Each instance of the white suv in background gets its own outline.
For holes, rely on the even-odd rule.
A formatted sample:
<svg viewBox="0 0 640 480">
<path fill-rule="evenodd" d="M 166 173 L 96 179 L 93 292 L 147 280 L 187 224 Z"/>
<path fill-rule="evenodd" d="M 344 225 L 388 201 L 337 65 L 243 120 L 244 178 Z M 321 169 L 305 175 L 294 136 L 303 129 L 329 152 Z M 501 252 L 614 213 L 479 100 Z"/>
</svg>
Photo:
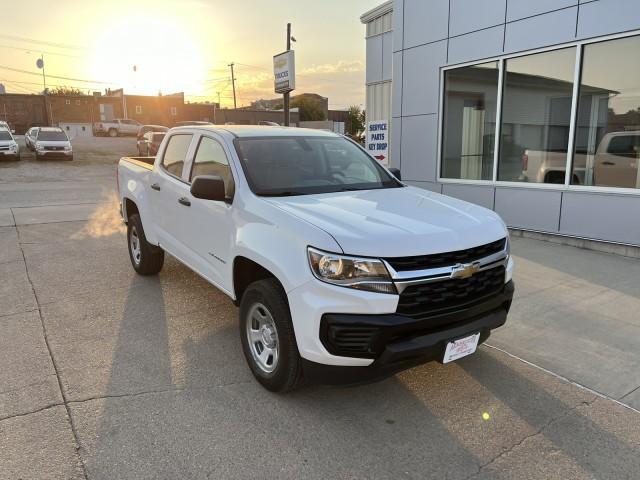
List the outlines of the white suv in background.
<svg viewBox="0 0 640 480">
<path fill-rule="evenodd" d="M 36 160 L 45 159 L 60 159 L 73 160 L 73 153 L 71 144 L 66 134 L 61 128 L 55 127 L 39 127 L 37 134 L 35 144 Z"/>
<path fill-rule="evenodd" d="M 16 160 L 20 160 L 19 146 L 18 145 L 10 130 L 0 125 L 0 159 Z"/>
</svg>

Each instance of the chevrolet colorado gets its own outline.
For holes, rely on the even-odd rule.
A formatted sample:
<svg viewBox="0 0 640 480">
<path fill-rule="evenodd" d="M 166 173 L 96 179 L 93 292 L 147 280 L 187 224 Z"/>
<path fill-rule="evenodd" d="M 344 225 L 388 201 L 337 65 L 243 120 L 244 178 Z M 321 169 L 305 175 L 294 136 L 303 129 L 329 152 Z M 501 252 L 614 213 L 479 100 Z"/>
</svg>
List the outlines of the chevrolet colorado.
<svg viewBox="0 0 640 480">
<path fill-rule="evenodd" d="M 505 323 L 514 291 L 508 233 L 503 221 L 491 210 L 403 184 L 397 171 L 385 169 L 357 144 L 331 132 L 281 127 L 193 126 L 170 129 L 154 158 L 121 158 L 118 167 L 118 188 L 132 266 L 141 276 L 158 274 L 167 252 L 228 295 L 239 307 L 239 330 L 244 355 L 255 378 L 270 391 L 289 391 L 306 381 L 336 384 L 352 384 L 373 380 L 428 361 L 449 362 L 474 352 L 493 330 Z"/>
</svg>

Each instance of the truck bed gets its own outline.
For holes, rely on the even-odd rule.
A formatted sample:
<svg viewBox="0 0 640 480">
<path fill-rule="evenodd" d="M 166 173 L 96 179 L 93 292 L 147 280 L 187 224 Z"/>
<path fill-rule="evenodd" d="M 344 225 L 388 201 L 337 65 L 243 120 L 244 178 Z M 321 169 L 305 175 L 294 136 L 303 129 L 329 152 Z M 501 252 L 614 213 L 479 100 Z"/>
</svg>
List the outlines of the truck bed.
<svg viewBox="0 0 640 480">
<path fill-rule="evenodd" d="M 122 157 L 120 161 L 126 161 L 137 165 L 150 170 L 152 169 L 155 162 L 155 157 Z"/>
</svg>

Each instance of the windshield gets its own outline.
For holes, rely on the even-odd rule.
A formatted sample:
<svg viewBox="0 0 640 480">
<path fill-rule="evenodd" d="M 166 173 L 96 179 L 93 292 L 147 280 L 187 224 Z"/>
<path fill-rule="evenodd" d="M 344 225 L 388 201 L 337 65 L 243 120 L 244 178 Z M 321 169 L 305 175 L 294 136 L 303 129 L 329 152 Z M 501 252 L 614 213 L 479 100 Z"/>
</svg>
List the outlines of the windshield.
<svg viewBox="0 0 640 480">
<path fill-rule="evenodd" d="M 400 183 L 367 154 L 352 142 L 340 137 L 262 137 L 240 139 L 236 140 L 236 147 L 244 171 L 253 192 L 261 196 L 282 196 L 401 187 Z"/>
<path fill-rule="evenodd" d="M 8 140 L 12 140 L 12 137 L 8 131 L 4 130 L 0 130 L 0 140 L 4 141 Z"/>
<path fill-rule="evenodd" d="M 68 141 L 66 134 L 62 131 L 47 131 L 41 130 L 38 136 L 38 140 L 49 141 Z"/>
</svg>

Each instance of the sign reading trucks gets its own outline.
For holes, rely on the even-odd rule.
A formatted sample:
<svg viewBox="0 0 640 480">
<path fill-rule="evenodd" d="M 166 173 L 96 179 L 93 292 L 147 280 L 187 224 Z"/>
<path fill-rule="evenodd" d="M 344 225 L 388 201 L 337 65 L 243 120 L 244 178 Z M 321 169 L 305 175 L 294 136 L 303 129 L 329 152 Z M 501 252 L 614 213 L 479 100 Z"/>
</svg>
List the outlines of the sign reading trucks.
<svg viewBox="0 0 640 480">
<path fill-rule="evenodd" d="M 274 56 L 274 76 L 275 92 L 284 94 L 295 90 L 295 55 L 293 50 L 288 51 Z"/>
</svg>

